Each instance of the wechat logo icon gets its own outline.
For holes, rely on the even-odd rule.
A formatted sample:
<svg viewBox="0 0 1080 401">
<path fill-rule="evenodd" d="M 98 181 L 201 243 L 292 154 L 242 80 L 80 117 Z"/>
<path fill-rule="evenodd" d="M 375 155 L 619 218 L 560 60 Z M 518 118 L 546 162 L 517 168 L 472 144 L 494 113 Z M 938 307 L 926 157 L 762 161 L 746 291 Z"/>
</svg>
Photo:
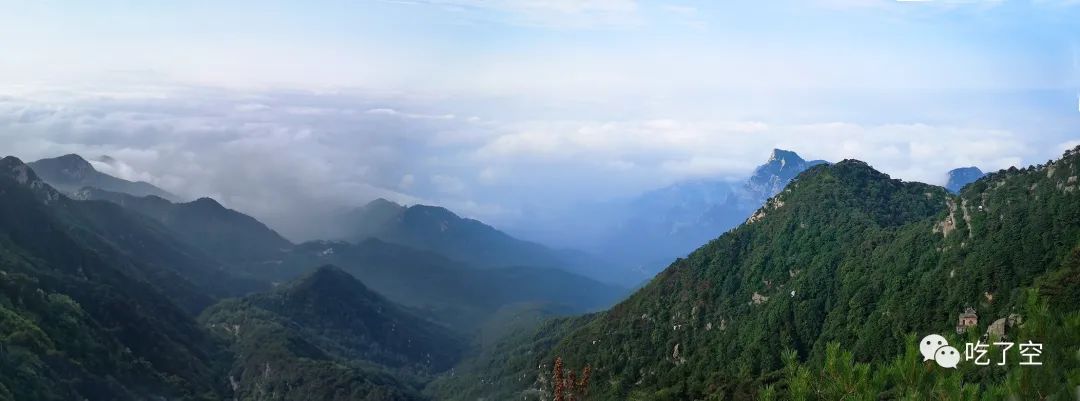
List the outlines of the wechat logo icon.
<svg viewBox="0 0 1080 401">
<path fill-rule="evenodd" d="M 960 352 L 955 348 L 949 345 L 945 338 L 936 334 L 932 334 L 925 337 L 920 341 L 919 346 L 920 352 L 924 358 L 924 361 L 929 360 L 933 360 L 940 366 L 946 368 L 955 368 L 960 360 Z"/>
</svg>

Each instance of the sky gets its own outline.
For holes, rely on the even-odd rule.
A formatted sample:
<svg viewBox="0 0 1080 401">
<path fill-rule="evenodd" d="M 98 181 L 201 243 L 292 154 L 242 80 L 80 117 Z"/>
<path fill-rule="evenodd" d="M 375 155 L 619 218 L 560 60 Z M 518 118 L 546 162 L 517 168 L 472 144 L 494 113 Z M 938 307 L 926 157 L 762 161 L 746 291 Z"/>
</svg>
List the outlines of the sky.
<svg viewBox="0 0 1080 401">
<path fill-rule="evenodd" d="M 972 164 L 988 170 L 1046 162 L 1080 143 L 1080 23 L 1080 2 L 1074 0 L 968 1 L 780 0 L 770 1 L 520 0 L 98 1 L 0 0 L 0 152 L 29 160 L 74 152 L 91 159 L 107 154 L 117 162 L 94 164 L 104 172 L 152 183 L 188 198 L 207 196 L 266 221 L 296 239 L 307 235 L 300 227 L 320 211 L 355 206 L 380 196 L 407 203 L 437 204 L 502 227 L 526 224 L 531 216 L 583 202 L 620 198 L 691 179 L 743 179 L 777 147 L 796 151 L 808 159 L 860 159 L 897 178 L 942 184 L 947 170 Z"/>
</svg>

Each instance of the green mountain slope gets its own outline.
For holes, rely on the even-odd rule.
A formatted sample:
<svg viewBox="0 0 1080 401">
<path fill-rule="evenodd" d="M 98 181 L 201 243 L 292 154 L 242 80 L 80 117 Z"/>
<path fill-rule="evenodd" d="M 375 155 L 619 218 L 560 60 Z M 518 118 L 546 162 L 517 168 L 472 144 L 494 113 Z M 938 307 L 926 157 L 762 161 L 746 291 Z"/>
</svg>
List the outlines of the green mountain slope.
<svg viewBox="0 0 1080 401">
<path fill-rule="evenodd" d="M 207 303 L 210 299 L 171 269 L 146 263 L 111 245 L 111 240 L 70 219 L 80 207 L 38 179 L 32 170 L 14 157 L 0 159 L 0 400 L 138 400 L 163 397 L 171 399 L 218 399 L 223 392 L 214 368 L 221 351 L 187 314 L 164 293 L 168 293 L 182 302 Z"/>
<path fill-rule="evenodd" d="M 236 386 L 236 396 L 242 400 L 283 400 L 306 399 L 335 400 L 417 400 L 416 382 L 424 377 L 448 368 L 459 359 L 465 347 L 462 340 L 443 327 L 425 321 L 371 291 L 347 273 L 335 267 L 326 266 L 267 293 L 224 302 L 206 311 L 201 319 L 209 327 L 232 343 L 237 359 L 230 375 Z"/>
<path fill-rule="evenodd" d="M 278 261 L 250 266 L 250 275 L 274 281 L 285 281 L 302 274 L 311 266 L 330 264 L 339 266 L 362 281 L 372 289 L 398 303 L 423 311 L 425 316 L 448 324 L 463 331 L 471 331 L 504 306 L 517 303 L 537 303 L 562 305 L 572 311 L 581 312 L 608 307 L 626 294 L 624 289 L 595 281 L 563 270 L 528 267 L 514 267 L 478 269 L 429 251 L 424 251 L 375 239 L 368 239 L 355 244 L 340 242 L 314 241 L 298 245 Z"/>
<path fill-rule="evenodd" d="M 260 262 L 278 257 L 283 251 L 291 247 L 292 243 L 256 219 L 231 209 L 227 209 L 213 199 L 203 198 L 188 203 L 173 203 L 165 199 L 155 196 L 140 197 L 118 192 L 112 192 L 90 187 L 86 187 L 75 192 L 72 197 L 85 200 L 102 200 L 115 203 L 154 219 L 175 233 L 186 242 L 218 260 L 230 264 Z"/>
<path fill-rule="evenodd" d="M 59 157 L 39 160 L 28 164 L 40 178 L 53 187 L 68 194 L 88 186 L 105 190 L 130 194 L 136 196 L 155 196 L 167 199 L 176 199 L 176 196 L 153 185 L 142 181 L 134 182 L 118 178 L 99 172 L 88 162 L 80 156 L 75 154 L 70 154 Z"/>
<path fill-rule="evenodd" d="M 438 253 L 471 266 L 486 268 L 513 266 L 528 266 L 548 268 L 560 268 L 604 282 L 617 283 L 621 278 L 612 277 L 611 271 L 598 259 L 570 251 L 554 250 L 537 243 L 518 239 L 480 221 L 460 217 L 446 208 L 423 205 L 404 206 L 382 199 L 378 199 L 342 217 L 342 224 L 347 226 L 341 230 L 347 233 L 343 239 L 354 242 L 372 238 Z"/>
<path fill-rule="evenodd" d="M 569 368 L 593 367 L 592 400 L 660 399 L 752 399 L 763 385 L 778 380 L 784 349 L 813 366 L 844 359 L 828 345 L 835 342 L 850 352 L 855 361 L 884 364 L 911 349 L 909 333 L 953 333 L 958 313 L 970 305 L 980 313 L 980 333 L 991 322 L 1012 313 L 1037 315 L 1037 309 L 1026 307 L 1022 289 L 1047 284 L 1048 295 L 1073 299 L 1077 290 L 1059 283 L 1076 278 L 1068 259 L 1080 244 L 1080 193 L 1076 189 L 1080 168 L 1080 153 L 1076 149 L 1052 164 L 997 172 L 967 186 L 959 196 L 949 195 L 943 188 L 894 180 L 857 160 L 810 168 L 742 225 L 672 264 L 640 291 L 617 306 L 559 334 L 558 344 L 523 366 L 539 366 L 561 355 Z M 516 383 L 502 372 L 479 369 L 466 376 L 519 387 L 514 391 L 544 387 L 537 369 L 526 369 Z M 979 386 L 1001 385 L 1002 377 L 960 373 L 940 380 L 960 380 Z M 1080 379 L 1075 362 L 1046 372 L 1060 383 Z M 1064 356 L 1076 351 L 1080 344 L 1051 332 L 1043 333 Z M 1065 306 L 1059 314 L 1076 313 L 1076 304 Z M 1050 298 L 1051 304 L 1066 305 L 1060 299 Z"/>
</svg>

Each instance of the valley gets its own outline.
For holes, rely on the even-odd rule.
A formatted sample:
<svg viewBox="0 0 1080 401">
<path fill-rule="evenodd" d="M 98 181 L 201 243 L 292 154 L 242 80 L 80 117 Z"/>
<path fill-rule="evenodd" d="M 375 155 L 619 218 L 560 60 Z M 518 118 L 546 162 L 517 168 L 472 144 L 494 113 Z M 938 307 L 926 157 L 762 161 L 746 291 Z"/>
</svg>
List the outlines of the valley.
<svg viewBox="0 0 1080 401">
<path fill-rule="evenodd" d="M 785 170 L 794 153 L 775 151 L 773 171 L 763 166 L 750 181 L 759 191 L 724 189 L 718 204 L 764 202 L 731 230 L 715 227 L 714 239 L 672 263 L 632 294 L 609 266 L 580 267 L 562 253 L 433 206 L 404 206 L 379 198 L 341 220 L 353 231 L 337 239 L 293 243 L 257 220 L 207 198 L 181 204 L 162 197 L 83 186 L 57 190 L 29 165 L 9 156 L 0 166 L 1 317 L 0 399 L 86 399 L 409 400 L 551 399 L 551 364 L 558 358 L 568 372 L 589 370 L 588 400 L 834 399 L 848 397 L 915 399 L 954 392 L 985 400 L 1049 390 L 1065 396 L 1080 372 L 1080 362 L 1063 353 L 1045 358 L 1051 369 L 981 372 L 973 365 L 954 372 L 912 371 L 913 336 L 929 332 L 949 333 L 957 312 L 970 306 L 987 319 L 953 341 L 976 338 L 997 317 L 1023 316 L 1015 335 L 1040 339 L 1048 349 L 1074 350 L 1079 339 L 1080 206 L 1075 177 L 1080 175 L 1080 147 L 1049 164 L 976 175 L 956 194 L 937 186 L 896 180 L 857 160 L 803 163 Z M 679 196 L 653 194 L 653 209 L 686 202 Z"/>
</svg>

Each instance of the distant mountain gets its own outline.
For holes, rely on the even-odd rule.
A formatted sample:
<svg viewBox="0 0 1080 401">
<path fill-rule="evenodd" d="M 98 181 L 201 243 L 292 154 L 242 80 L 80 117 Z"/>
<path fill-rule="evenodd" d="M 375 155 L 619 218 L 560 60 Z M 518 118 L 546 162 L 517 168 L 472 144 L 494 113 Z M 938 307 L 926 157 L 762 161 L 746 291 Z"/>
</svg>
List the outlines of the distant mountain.
<svg viewBox="0 0 1080 401">
<path fill-rule="evenodd" d="M 222 351 L 177 304 L 200 304 L 213 299 L 185 277 L 197 275 L 190 260 L 171 261 L 167 258 L 186 258 L 180 249 L 160 242 L 166 238 L 144 219 L 107 204 L 89 205 L 68 199 L 38 178 L 32 169 L 13 156 L 0 160 L 0 400 L 121 400 L 223 398 L 225 393 L 215 367 Z M 147 259 L 133 247 L 135 242 L 160 258 L 155 261 Z"/>
<path fill-rule="evenodd" d="M 823 160 L 806 161 L 793 151 L 774 149 L 766 163 L 756 168 L 753 174 L 744 185 L 744 193 L 750 197 L 749 205 L 756 209 L 767 200 L 781 191 L 798 175 L 804 171 L 814 166 L 829 163 Z"/>
<path fill-rule="evenodd" d="M 827 162 L 819 160 L 806 161 L 793 151 L 774 149 L 766 163 L 756 168 L 752 176 L 742 183 L 712 180 L 686 182 L 647 192 L 623 205 L 625 217 L 610 229 L 603 242 L 593 252 L 633 268 L 637 272 L 630 277 L 639 282 L 646 280 L 676 257 L 684 256 L 694 248 L 736 226 L 748 217 L 769 198 L 780 192 L 797 175 L 809 168 Z"/>
<path fill-rule="evenodd" d="M 205 312 L 200 321 L 228 342 L 237 357 L 229 376 L 235 390 L 235 398 L 242 400 L 283 400 L 306 399 L 331 400 L 410 400 L 421 399 L 414 383 L 424 377 L 447 369 L 459 359 L 466 348 L 464 340 L 441 326 L 430 323 L 376 294 L 343 270 L 330 266 L 324 266 L 271 292 L 223 302 Z"/>
<path fill-rule="evenodd" d="M 72 196 L 77 199 L 88 200 L 103 200 L 118 204 L 155 220 L 179 235 L 182 239 L 220 261 L 231 264 L 244 263 L 256 263 L 279 258 L 280 254 L 291 248 L 293 244 L 256 219 L 231 209 L 227 209 L 213 199 L 203 198 L 187 203 L 174 203 L 154 195 L 140 197 L 123 193 L 107 191 L 91 187 L 87 187 L 74 192 Z"/>
<path fill-rule="evenodd" d="M 39 160 L 28 164 L 38 176 L 51 186 L 65 193 L 72 193 L 85 187 L 91 187 L 114 192 L 119 192 L 137 196 L 146 196 L 151 195 L 170 200 L 177 200 L 176 196 L 151 184 L 142 181 L 134 182 L 118 178 L 99 172 L 88 162 L 80 156 L 75 154 L 69 154 L 59 157 Z"/>
<path fill-rule="evenodd" d="M 559 268 L 603 281 L 612 282 L 602 261 L 571 251 L 554 250 L 540 244 L 515 238 L 493 227 L 476 220 L 463 218 L 445 208 L 425 205 L 402 206 L 384 199 L 377 199 L 364 206 L 356 209 L 340 219 L 346 233 L 343 239 L 354 242 L 374 238 L 419 249 L 432 251 L 469 265 L 483 268 L 517 266 L 528 266 L 548 268 Z"/>
<path fill-rule="evenodd" d="M 440 321 L 466 332 L 473 330 L 504 306 L 521 303 L 548 304 L 576 312 L 594 311 L 609 306 L 625 295 L 626 290 L 556 268 L 512 267 L 479 269 L 432 252 L 370 238 L 357 243 L 318 241 L 299 244 L 279 261 L 250 266 L 249 275 L 275 281 L 291 280 L 312 266 L 328 264 L 339 266 L 362 281 L 373 290 L 396 302 L 418 310 L 431 319 Z"/>
<path fill-rule="evenodd" d="M 36 172 L 14 158 L 5 159 L 19 170 L 16 182 L 25 181 L 24 187 L 30 190 L 69 234 L 91 248 L 109 250 L 112 259 L 126 262 L 118 266 L 127 268 L 126 272 L 134 278 L 146 280 L 189 312 L 196 313 L 212 303 L 215 298 L 233 296 L 264 288 L 264 284 L 237 277 L 225 271 L 219 261 L 180 238 L 178 234 L 154 220 L 110 202 L 73 200 L 57 191 L 36 176 Z"/>
<path fill-rule="evenodd" d="M 948 179 L 945 188 L 954 193 L 959 193 L 963 187 L 981 178 L 986 175 L 978 167 L 964 167 L 951 170 L 947 173 Z"/>
<path fill-rule="evenodd" d="M 1049 164 L 998 171 L 966 187 L 956 196 L 940 187 L 894 179 L 855 159 L 808 169 L 737 228 L 719 236 L 670 265 L 639 292 L 607 311 L 578 318 L 552 320 L 530 333 L 507 340 L 500 348 L 538 356 L 512 362 L 497 358 L 472 360 L 435 389 L 446 400 L 495 399 L 519 399 L 550 391 L 551 363 L 560 356 L 566 369 L 592 368 L 589 400 L 665 399 L 678 400 L 709 399 L 977 399 L 984 400 L 1074 398 L 1080 365 L 1072 352 L 1057 356 L 1043 353 L 1045 369 L 1034 371 L 1015 364 L 985 375 L 969 362 L 958 369 L 940 369 L 918 355 L 918 336 L 942 332 L 951 343 L 975 342 L 997 322 L 1017 314 L 1024 320 L 1010 335 L 1014 339 L 1040 338 L 1047 349 L 1075 349 L 1080 342 L 1080 285 L 1080 152 L 1080 146 Z M 955 331 L 958 314 L 969 307 L 977 309 L 979 322 L 961 335 Z"/>
</svg>

